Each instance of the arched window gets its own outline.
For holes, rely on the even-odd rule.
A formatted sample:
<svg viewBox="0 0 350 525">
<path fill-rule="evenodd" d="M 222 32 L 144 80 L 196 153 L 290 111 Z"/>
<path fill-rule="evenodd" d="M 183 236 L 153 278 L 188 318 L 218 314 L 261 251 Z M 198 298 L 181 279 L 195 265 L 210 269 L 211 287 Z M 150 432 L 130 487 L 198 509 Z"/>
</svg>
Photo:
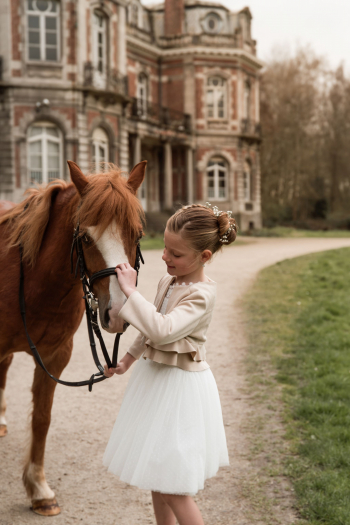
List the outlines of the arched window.
<svg viewBox="0 0 350 525">
<path fill-rule="evenodd" d="M 227 191 L 228 169 L 226 161 L 220 157 L 212 157 L 208 163 L 206 171 L 207 175 L 207 199 L 221 200 L 227 198 Z"/>
<path fill-rule="evenodd" d="M 94 84 L 98 87 L 104 88 L 105 86 L 107 71 L 107 19 L 103 12 L 95 10 L 93 14 L 93 55 L 94 77 Z"/>
<path fill-rule="evenodd" d="M 252 171 L 250 163 L 246 160 L 244 163 L 243 179 L 244 201 L 247 202 L 252 200 Z"/>
<path fill-rule="evenodd" d="M 244 84 L 244 97 L 243 114 L 243 118 L 248 120 L 250 118 L 250 114 L 251 94 L 251 86 L 249 80 L 247 80 Z"/>
<path fill-rule="evenodd" d="M 92 137 L 92 152 L 93 168 L 95 172 L 100 171 L 104 171 L 107 167 L 103 164 L 109 162 L 109 148 L 108 146 L 109 142 L 108 137 L 106 133 L 102 128 L 99 127 L 94 130 Z"/>
<path fill-rule="evenodd" d="M 206 98 L 207 118 L 221 119 L 226 118 L 227 110 L 227 93 L 226 80 L 218 76 L 209 77 L 207 81 Z"/>
<path fill-rule="evenodd" d="M 38 183 L 47 183 L 56 178 L 62 178 L 62 135 L 59 129 L 51 123 L 45 122 L 37 122 L 29 128 L 28 135 L 29 178 L 31 184 Z"/>
<path fill-rule="evenodd" d="M 46 61 L 57 62 L 60 58 L 59 48 L 60 26 L 60 3 L 56 0 L 26 0 L 27 16 L 27 30 L 28 38 L 27 55 L 29 60 Z"/>
<path fill-rule="evenodd" d="M 148 90 L 148 79 L 146 73 L 141 73 L 138 75 L 137 88 L 137 107 L 139 116 L 147 116 Z"/>
</svg>

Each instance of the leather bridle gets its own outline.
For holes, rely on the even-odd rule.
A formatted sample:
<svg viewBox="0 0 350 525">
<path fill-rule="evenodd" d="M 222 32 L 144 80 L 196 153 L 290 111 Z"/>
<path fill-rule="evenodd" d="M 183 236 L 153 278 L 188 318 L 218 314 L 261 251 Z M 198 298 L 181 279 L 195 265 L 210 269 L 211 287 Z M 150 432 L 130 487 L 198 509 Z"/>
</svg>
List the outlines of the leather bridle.
<svg viewBox="0 0 350 525">
<path fill-rule="evenodd" d="M 71 273 L 73 273 L 73 264 L 74 252 L 76 253 L 77 259 L 75 269 L 75 279 L 79 271 L 83 289 L 88 332 L 91 350 L 94 361 L 99 371 L 91 376 L 89 380 L 74 382 L 64 381 L 53 376 L 46 368 L 36 347 L 31 339 L 27 329 L 24 293 L 23 248 L 20 244 L 20 274 L 19 297 L 21 315 L 27 339 L 31 350 L 34 357 L 37 362 L 50 378 L 62 385 L 73 387 L 88 386 L 90 392 L 94 383 L 100 382 L 108 378 L 104 374 L 104 368 L 100 362 L 97 352 L 94 333 L 99 340 L 102 352 L 108 368 L 115 368 L 117 363 L 119 344 L 122 333 L 117 333 L 115 338 L 112 359 L 111 361 L 98 324 L 98 301 L 94 295 L 93 290 L 93 283 L 97 280 L 109 276 L 113 276 L 117 277 L 114 267 L 103 269 L 89 276 L 86 267 L 82 242 L 82 236 L 79 230 L 79 221 L 74 231 L 70 257 L 71 261 Z M 138 275 L 140 267 L 140 263 L 144 264 L 140 246 L 140 240 L 142 236 L 141 230 L 136 246 L 136 254 L 134 268 Z"/>
</svg>

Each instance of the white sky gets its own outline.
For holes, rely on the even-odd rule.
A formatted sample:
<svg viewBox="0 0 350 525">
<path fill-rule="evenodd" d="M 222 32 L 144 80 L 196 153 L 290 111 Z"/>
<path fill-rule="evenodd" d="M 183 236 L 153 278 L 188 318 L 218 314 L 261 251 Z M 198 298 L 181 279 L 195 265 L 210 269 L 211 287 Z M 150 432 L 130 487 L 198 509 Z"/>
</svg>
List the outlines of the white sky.
<svg viewBox="0 0 350 525">
<path fill-rule="evenodd" d="M 292 54 L 297 46 L 310 44 L 317 55 L 322 55 L 328 58 L 330 66 L 334 68 L 343 62 L 347 72 L 350 73 L 350 0 L 233 0 L 215 0 L 232 10 L 236 11 L 246 6 L 250 8 L 253 16 L 252 25 L 252 37 L 258 41 L 258 55 L 261 59 L 266 60 L 275 46 L 286 46 Z M 159 3 L 155 0 L 141 0 L 144 5 Z"/>
</svg>

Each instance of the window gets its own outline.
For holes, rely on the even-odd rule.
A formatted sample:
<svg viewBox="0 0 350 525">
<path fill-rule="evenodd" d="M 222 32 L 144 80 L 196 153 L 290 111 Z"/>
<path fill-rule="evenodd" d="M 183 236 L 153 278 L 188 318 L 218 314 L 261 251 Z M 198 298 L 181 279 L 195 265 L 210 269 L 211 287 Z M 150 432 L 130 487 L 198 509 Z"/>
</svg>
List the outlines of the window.
<svg viewBox="0 0 350 525">
<path fill-rule="evenodd" d="M 249 162 L 245 161 L 244 165 L 243 178 L 244 201 L 251 201 L 252 199 L 252 173 L 251 166 Z"/>
<path fill-rule="evenodd" d="M 30 127 L 28 134 L 29 166 L 29 176 L 31 184 L 38 183 L 47 183 L 57 178 L 61 178 L 62 168 L 62 136 L 60 130 L 51 123 L 43 122 L 39 122 Z"/>
<path fill-rule="evenodd" d="M 94 76 L 94 84 L 98 87 L 104 88 L 105 86 L 107 70 L 107 49 L 106 45 L 107 41 L 107 20 L 105 16 L 102 12 L 96 10 L 93 14 L 93 54 Z"/>
<path fill-rule="evenodd" d="M 250 106 L 251 92 L 251 88 L 249 80 L 245 82 L 244 87 L 244 107 L 243 105 L 244 119 L 248 120 L 250 117 Z"/>
<path fill-rule="evenodd" d="M 220 32 L 222 28 L 223 24 L 223 20 L 222 19 L 217 13 L 213 12 L 210 12 L 205 18 L 202 23 L 202 26 L 205 31 L 209 33 L 215 34 Z"/>
<path fill-rule="evenodd" d="M 137 103 L 138 115 L 141 116 L 146 116 L 147 114 L 147 102 L 148 97 L 147 93 L 148 91 L 147 87 L 148 81 L 146 74 L 142 73 L 138 75 L 137 92 Z"/>
<path fill-rule="evenodd" d="M 135 26 L 139 26 L 139 6 L 135 3 L 131 3 L 129 6 L 129 16 L 130 24 Z"/>
<path fill-rule="evenodd" d="M 216 76 L 208 78 L 207 85 L 206 100 L 207 114 L 207 118 L 222 119 L 226 117 L 226 82 L 223 78 Z"/>
<path fill-rule="evenodd" d="M 60 5 L 57 0 L 27 0 L 27 18 L 28 40 L 28 59 L 33 60 L 57 62 L 59 59 L 59 35 L 60 31 L 59 24 L 59 13 Z"/>
<path fill-rule="evenodd" d="M 209 161 L 206 172 L 207 172 L 207 198 L 216 200 L 225 199 L 227 198 L 227 174 L 228 170 L 226 161 L 220 157 L 214 157 Z"/>
<path fill-rule="evenodd" d="M 104 171 L 106 168 L 105 162 L 106 164 L 109 160 L 109 156 L 108 137 L 105 131 L 101 128 L 96 128 L 93 133 L 92 140 L 93 138 L 92 147 L 92 157 L 94 169 L 95 172 L 100 171 Z"/>
</svg>

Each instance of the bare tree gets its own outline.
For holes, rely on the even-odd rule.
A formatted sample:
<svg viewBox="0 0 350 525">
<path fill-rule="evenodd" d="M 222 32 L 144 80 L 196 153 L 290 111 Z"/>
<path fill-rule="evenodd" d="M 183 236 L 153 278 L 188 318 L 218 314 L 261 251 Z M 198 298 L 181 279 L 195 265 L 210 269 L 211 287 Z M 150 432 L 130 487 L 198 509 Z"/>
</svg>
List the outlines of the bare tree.
<svg viewBox="0 0 350 525">
<path fill-rule="evenodd" d="M 309 48 L 299 49 L 294 57 L 283 55 L 275 56 L 269 61 L 262 79 L 261 114 L 263 139 L 262 146 L 262 190 L 263 212 L 265 224 L 293 222 L 297 223 L 316 216 L 326 216 L 328 208 L 341 214 L 346 214 L 345 203 L 349 195 L 349 168 L 350 154 L 345 146 L 345 139 L 349 145 L 350 103 L 350 85 L 340 70 L 333 72 L 327 68 L 324 60 L 316 56 Z"/>
</svg>

